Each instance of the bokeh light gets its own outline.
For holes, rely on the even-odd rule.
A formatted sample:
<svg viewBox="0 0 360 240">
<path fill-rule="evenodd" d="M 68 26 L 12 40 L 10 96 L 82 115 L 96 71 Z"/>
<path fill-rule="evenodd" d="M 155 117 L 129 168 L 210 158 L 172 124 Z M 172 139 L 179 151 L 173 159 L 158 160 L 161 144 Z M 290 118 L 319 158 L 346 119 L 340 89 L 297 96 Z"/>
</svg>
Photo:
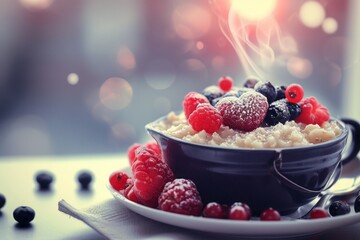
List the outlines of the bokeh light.
<svg viewBox="0 0 360 240">
<path fill-rule="evenodd" d="M 191 40 L 196 39 L 200 37 L 205 35 L 209 30 L 211 26 L 211 17 L 209 11 L 200 6 L 193 3 L 181 3 L 174 11 L 172 17 L 173 27 L 178 36 L 184 39 Z"/>
<path fill-rule="evenodd" d="M 131 50 L 127 47 L 123 47 L 119 49 L 117 53 L 117 61 L 119 65 L 123 68 L 127 70 L 132 70 L 136 68 L 136 60 L 135 56 Z"/>
<path fill-rule="evenodd" d="M 100 88 L 99 96 L 101 103 L 107 107 L 107 108 L 115 110 L 120 110 L 126 108 L 132 100 L 133 92 L 132 86 L 125 79 L 113 77 L 108 79 L 104 82 Z"/>
<path fill-rule="evenodd" d="M 292 57 L 288 60 L 287 67 L 287 68 L 290 74 L 300 79 L 304 79 L 308 77 L 312 74 L 313 69 L 313 65 L 308 59 L 297 57 Z"/>
<path fill-rule="evenodd" d="M 338 28 L 338 24 L 336 20 L 333 18 L 327 18 L 323 21 L 322 26 L 322 28 L 324 32 L 328 34 L 332 34 L 336 32 Z"/>
<path fill-rule="evenodd" d="M 174 82 L 176 78 L 176 76 L 174 73 L 174 68 L 173 64 L 169 61 L 163 60 L 156 60 L 151 62 L 150 62 L 146 68 L 144 75 L 146 83 L 152 88 L 158 90 L 163 90 L 169 88 Z"/>
<path fill-rule="evenodd" d="M 323 6 L 318 2 L 314 1 L 307 1 L 301 6 L 299 14 L 299 17 L 302 23 L 306 26 L 310 28 L 315 28 L 321 26 L 325 18 L 325 10 Z"/>
<path fill-rule="evenodd" d="M 277 0 L 265 0 L 267 1 L 261 0 L 232 0 L 231 5 L 231 6 L 239 15 L 242 19 L 250 21 L 256 21 L 261 20 L 269 16 L 274 10 L 277 4 Z"/>
<path fill-rule="evenodd" d="M 196 41 L 196 47 L 199 51 L 200 50 L 204 49 L 204 43 L 202 41 L 198 41 L 197 43 Z"/>
<path fill-rule="evenodd" d="M 19 0 L 22 5 L 27 8 L 37 10 L 42 10 L 48 8 L 53 2 L 53 0 Z"/>
<path fill-rule="evenodd" d="M 78 84 L 79 80 L 79 78 L 78 74 L 74 73 L 70 73 L 67 77 L 67 81 L 70 85 L 74 85 Z"/>
<path fill-rule="evenodd" d="M 112 134 L 117 140 L 121 142 L 124 141 L 128 141 L 136 138 L 136 132 L 135 128 L 131 124 L 124 122 L 120 122 L 116 123 L 111 126 L 111 130 Z"/>
</svg>

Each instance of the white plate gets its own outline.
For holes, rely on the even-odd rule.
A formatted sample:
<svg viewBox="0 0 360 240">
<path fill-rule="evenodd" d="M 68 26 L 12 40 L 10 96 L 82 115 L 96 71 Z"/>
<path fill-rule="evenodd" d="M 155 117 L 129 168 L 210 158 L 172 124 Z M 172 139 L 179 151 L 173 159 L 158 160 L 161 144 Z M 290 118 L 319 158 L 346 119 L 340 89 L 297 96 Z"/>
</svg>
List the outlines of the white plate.
<svg viewBox="0 0 360 240">
<path fill-rule="evenodd" d="M 298 219 L 294 220 L 285 219 L 280 221 L 261 221 L 257 220 L 241 221 L 214 219 L 176 214 L 163 211 L 147 207 L 130 201 L 109 185 L 108 188 L 114 197 L 129 209 L 145 217 L 167 224 L 179 227 L 196 230 L 224 234 L 230 234 L 251 237 L 289 237 L 309 235 L 360 222 L 360 213 L 354 213 L 353 211 L 349 214 L 341 216 L 312 220 L 302 220 Z"/>
</svg>

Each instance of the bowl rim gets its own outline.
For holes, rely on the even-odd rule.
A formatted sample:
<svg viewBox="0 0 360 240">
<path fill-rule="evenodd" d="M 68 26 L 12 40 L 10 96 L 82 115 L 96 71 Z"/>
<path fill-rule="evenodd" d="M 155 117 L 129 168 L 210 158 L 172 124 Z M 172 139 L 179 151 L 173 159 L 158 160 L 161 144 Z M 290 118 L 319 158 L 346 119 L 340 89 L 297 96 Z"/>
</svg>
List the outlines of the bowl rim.
<svg viewBox="0 0 360 240">
<path fill-rule="evenodd" d="M 278 152 L 294 150 L 303 150 L 324 147 L 328 145 L 331 145 L 336 142 L 342 140 L 348 136 L 349 129 L 345 123 L 339 119 L 334 117 L 330 117 L 329 121 L 335 121 L 340 127 L 342 131 L 339 135 L 332 139 L 324 142 L 309 145 L 301 146 L 284 147 L 270 148 L 264 148 L 266 147 L 261 148 L 239 147 L 234 147 L 214 145 L 195 143 L 172 136 L 168 134 L 163 133 L 153 127 L 153 125 L 167 118 L 168 114 L 160 117 L 153 121 L 146 124 L 145 128 L 152 136 L 151 132 L 154 132 L 164 137 L 180 143 L 197 147 L 203 148 L 207 148 L 217 150 L 240 151 L 273 151 Z M 175 114 L 179 114 L 181 112 L 174 112 Z"/>
</svg>

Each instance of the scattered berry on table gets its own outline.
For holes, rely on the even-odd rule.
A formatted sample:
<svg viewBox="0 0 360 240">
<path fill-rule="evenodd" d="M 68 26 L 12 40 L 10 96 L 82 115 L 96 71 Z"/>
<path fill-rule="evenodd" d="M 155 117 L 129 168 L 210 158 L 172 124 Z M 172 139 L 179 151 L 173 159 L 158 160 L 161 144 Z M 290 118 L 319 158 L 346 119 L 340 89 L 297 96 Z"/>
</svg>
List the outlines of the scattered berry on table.
<svg viewBox="0 0 360 240">
<path fill-rule="evenodd" d="M 304 91 L 301 85 L 297 84 L 290 84 L 286 89 L 285 94 L 288 101 L 293 103 L 297 103 L 301 101 L 303 99 L 304 95 Z"/>
<path fill-rule="evenodd" d="M 360 195 L 358 195 L 355 200 L 354 203 L 354 208 L 355 212 L 360 212 Z"/>
<path fill-rule="evenodd" d="M 250 218 L 247 211 L 243 206 L 239 205 L 234 205 L 236 206 L 231 206 L 229 210 L 228 217 L 229 219 L 234 220 L 249 220 Z"/>
<path fill-rule="evenodd" d="M 79 172 L 77 176 L 77 179 L 80 185 L 81 189 L 89 189 L 90 183 L 92 182 L 93 178 L 93 176 L 91 172 L 86 170 L 82 170 L 84 171 Z"/>
<path fill-rule="evenodd" d="M 135 150 L 139 147 L 143 145 L 139 143 L 135 143 L 133 144 L 127 149 L 127 153 L 130 166 L 132 165 L 135 159 Z"/>
<path fill-rule="evenodd" d="M 196 108 L 198 104 L 203 103 L 209 103 L 208 99 L 203 95 L 199 93 L 195 92 L 190 92 L 184 97 L 183 104 L 183 108 L 186 118 L 188 119 L 190 115 Z"/>
<path fill-rule="evenodd" d="M 254 90 L 262 94 L 266 97 L 269 104 L 273 102 L 276 98 L 277 93 L 276 92 L 275 87 L 269 82 L 259 82 L 255 85 Z"/>
<path fill-rule="evenodd" d="M 226 217 L 226 211 L 222 205 L 218 203 L 214 202 L 209 202 L 204 208 L 202 214 L 205 217 L 209 218 L 213 218 L 222 219 Z"/>
<path fill-rule="evenodd" d="M 281 216 L 278 211 L 272 208 L 269 208 L 265 210 L 261 213 L 260 218 L 261 221 L 277 221 L 281 220 Z"/>
<path fill-rule="evenodd" d="M 265 118 L 265 122 L 269 125 L 272 126 L 277 124 L 280 123 L 284 124 L 285 122 L 289 121 L 289 120 L 291 116 L 287 103 L 286 103 L 283 98 L 282 100 L 278 100 L 271 103 L 269 106 L 267 114 Z"/>
<path fill-rule="evenodd" d="M 3 208 L 6 202 L 6 197 L 2 194 L 0 192 L 0 211 L 2 207 Z"/>
<path fill-rule="evenodd" d="M 211 134 L 215 132 L 219 129 L 222 124 L 223 120 L 221 115 L 217 108 L 216 108 L 208 103 L 203 103 L 198 105 L 196 109 L 190 114 L 188 121 L 189 123 L 195 131 L 199 132 L 203 130 L 204 130 L 208 133 Z"/>
<path fill-rule="evenodd" d="M 330 217 L 329 213 L 326 210 L 322 208 L 313 208 L 315 209 L 311 210 L 310 215 L 310 219 L 314 219 L 325 218 Z"/>
<path fill-rule="evenodd" d="M 213 100 L 218 98 L 224 95 L 225 93 L 224 91 L 219 88 L 219 86 L 213 85 L 206 87 L 202 92 L 202 93 L 208 100 L 212 105 Z"/>
<path fill-rule="evenodd" d="M 116 171 L 112 173 L 109 178 L 109 182 L 113 189 L 118 190 L 116 191 L 124 190 L 126 185 L 128 182 L 129 176 L 125 173 L 121 171 Z"/>
<path fill-rule="evenodd" d="M 158 198 L 165 184 L 170 181 L 174 180 L 174 175 L 169 167 L 161 158 L 160 154 L 151 149 L 144 147 L 140 147 L 135 150 L 135 160 L 132 166 L 133 179 L 134 181 L 133 190 L 136 196 L 140 203 L 146 206 L 153 207 L 153 208 L 157 207 L 158 202 Z"/>
<path fill-rule="evenodd" d="M 329 212 L 331 216 L 335 216 L 344 215 L 350 213 L 351 210 L 349 204 L 347 202 L 343 201 L 335 201 L 331 203 L 329 208 Z"/>
<path fill-rule="evenodd" d="M 249 78 L 244 82 L 243 86 L 246 88 L 254 88 L 255 86 L 260 80 L 255 78 L 256 77 L 251 77 Z"/>
<path fill-rule="evenodd" d="M 276 96 L 275 101 L 278 100 L 286 98 L 285 92 L 287 87 L 285 86 L 276 86 L 275 88 L 276 92 Z"/>
<path fill-rule="evenodd" d="M 158 145 L 156 141 L 150 141 L 146 143 L 143 145 L 147 148 L 149 148 L 155 151 L 156 153 L 161 154 L 160 146 Z"/>
<path fill-rule="evenodd" d="M 293 103 L 286 101 L 287 106 L 289 110 L 290 115 L 290 119 L 289 119 L 290 121 L 295 119 L 300 115 L 301 111 L 301 106 L 299 104 L 295 103 Z"/>
<path fill-rule="evenodd" d="M 252 215 L 252 212 L 250 207 L 246 204 L 242 202 L 236 202 L 232 204 L 230 208 L 231 209 L 233 207 L 237 206 L 241 206 L 245 209 L 248 216 L 248 219 L 250 219 Z"/>
<path fill-rule="evenodd" d="M 42 190 L 49 190 L 50 188 L 50 186 L 54 179 L 53 174 L 47 171 L 41 171 L 37 173 L 35 179 L 39 186 L 39 189 Z"/>
<path fill-rule="evenodd" d="M 240 130 L 245 131 L 251 131 L 255 129 L 260 126 L 264 119 L 266 115 L 268 108 L 268 104 L 267 100 L 265 96 L 257 92 L 253 91 L 245 92 L 240 98 L 233 97 L 229 97 L 221 99 L 215 106 L 220 112 L 223 118 L 223 124 L 231 128 Z"/>
<path fill-rule="evenodd" d="M 200 216 L 202 212 L 203 205 L 199 194 L 195 185 L 191 180 L 185 179 L 179 178 L 181 179 L 176 179 L 171 182 L 168 182 L 165 186 L 158 199 L 159 203 L 159 208 L 164 211 L 176 213 L 180 214 L 189 215 Z"/>
<path fill-rule="evenodd" d="M 224 77 L 219 78 L 218 83 L 219 88 L 224 91 L 227 92 L 231 90 L 233 84 L 233 80 L 232 78 L 228 76 L 224 76 Z"/>
<path fill-rule="evenodd" d="M 25 206 L 19 206 L 21 207 L 17 207 L 13 212 L 13 216 L 14 218 L 18 223 L 23 225 L 28 224 L 33 220 L 35 216 L 35 212 L 31 207 Z"/>
<path fill-rule="evenodd" d="M 301 112 L 299 116 L 295 119 L 296 122 L 300 122 L 306 124 L 317 124 L 321 126 L 324 122 L 328 121 L 330 117 L 330 114 L 327 108 L 319 103 L 315 97 L 311 96 L 302 100 L 299 104 L 301 108 Z"/>
</svg>

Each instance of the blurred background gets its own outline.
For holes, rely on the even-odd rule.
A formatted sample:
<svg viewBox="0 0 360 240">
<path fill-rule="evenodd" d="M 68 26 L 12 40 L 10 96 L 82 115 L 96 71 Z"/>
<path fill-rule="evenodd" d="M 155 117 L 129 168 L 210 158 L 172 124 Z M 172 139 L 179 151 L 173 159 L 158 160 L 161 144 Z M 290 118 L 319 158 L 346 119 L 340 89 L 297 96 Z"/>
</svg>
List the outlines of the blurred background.
<svg viewBox="0 0 360 240">
<path fill-rule="evenodd" d="M 207 86 L 216 83 L 220 76 L 230 75 L 238 86 L 250 75 L 257 75 L 276 85 L 286 85 L 297 82 L 303 85 L 306 96 L 314 95 L 330 109 L 332 115 L 336 117 L 346 116 L 360 120 L 360 112 L 355 103 L 359 103 L 359 27 L 358 12 L 360 8 L 359 1 L 341 0 L 295 1 L 279 0 L 257 1 L 235 0 L 231 1 L 209 0 L 110 0 L 104 1 L 86 0 L 0 0 L 0 156 L 11 155 L 51 155 L 116 153 L 126 150 L 133 142 L 144 142 L 149 138 L 143 126 L 172 110 L 180 110 L 183 97 L 188 91 L 200 91 Z"/>
</svg>

